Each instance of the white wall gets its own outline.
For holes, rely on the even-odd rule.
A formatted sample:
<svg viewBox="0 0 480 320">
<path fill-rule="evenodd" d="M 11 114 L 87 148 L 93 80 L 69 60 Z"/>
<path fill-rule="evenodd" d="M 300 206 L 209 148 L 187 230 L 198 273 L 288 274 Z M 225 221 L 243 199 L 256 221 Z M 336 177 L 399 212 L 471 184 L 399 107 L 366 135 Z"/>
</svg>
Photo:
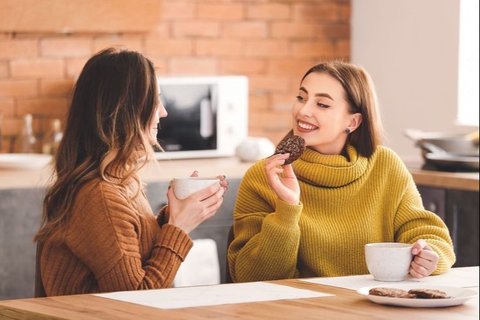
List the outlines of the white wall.
<svg viewBox="0 0 480 320">
<path fill-rule="evenodd" d="M 472 128 L 460 127 L 455 124 L 457 113 L 458 49 L 459 13 L 459 0 L 352 0 L 352 61 L 365 67 L 371 75 L 375 83 L 380 104 L 381 113 L 387 137 L 386 145 L 392 148 L 405 159 L 419 158 L 420 153 L 412 141 L 404 136 L 404 129 L 411 128 L 427 131 L 458 132 L 469 132 Z"/>
</svg>

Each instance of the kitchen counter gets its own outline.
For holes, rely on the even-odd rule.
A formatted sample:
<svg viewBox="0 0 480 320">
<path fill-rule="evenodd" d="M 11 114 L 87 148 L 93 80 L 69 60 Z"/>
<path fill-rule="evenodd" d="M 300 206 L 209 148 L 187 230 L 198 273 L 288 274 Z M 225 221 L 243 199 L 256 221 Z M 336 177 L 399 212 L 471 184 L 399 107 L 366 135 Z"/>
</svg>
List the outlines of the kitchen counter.
<svg viewBox="0 0 480 320">
<path fill-rule="evenodd" d="M 40 224 L 42 203 L 46 187 L 51 181 L 52 167 L 46 167 L 38 170 L 0 170 L 0 261 L 8 261 L 8 263 L 0 263 L 0 299 L 27 298 L 33 295 L 35 256 L 35 245 L 32 239 Z M 228 233 L 233 221 L 232 213 L 238 190 L 243 176 L 252 163 L 244 163 L 233 157 L 189 160 L 164 160 L 147 165 L 141 173 L 152 209 L 156 212 L 166 203 L 166 195 L 169 179 L 188 176 L 195 170 L 199 171 L 200 176 L 226 175 L 230 185 L 229 189 L 225 196 L 223 205 L 215 216 L 204 223 L 190 234 L 193 240 L 209 238 L 216 241 L 221 273 L 221 282 L 225 280 L 226 272 L 226 248 Z M 411 172 L 420 189 L 427 187 L 429 194 L 433 193 L 433 198 L 422 189 L 426 207 L 435 212 L 445 220 L 452 232 L 452 237 L 457 245 L 459 266 L 478 265 L 478 202 L 479 180 L 478 173 L 454 173 L 422 170 L 412 165 Z"/>
<path fill-rule="evenodd" d="M 189 176 L 193 170 L 198 170 L 201 176 L 214 176 L 223 174 L 230 178 L 241 178 L 252 163 L 241 162 L 238 158 L 232 157 L 229 158 L 163 160 L 147 165 L 142 171 L 141 176 L 146 183 L 155 182 L 168 181 L 174 177 L 182 177 Z M 421 169 L 419 164 L 407 164 L 417 185 L 471 191 L 479 191 L 479 172 L 450 172 L 426 170 Z M 0 170 L 0 189 L 11 189 L 43 187 L 49 183 L 52 171 L 51 167 L 46 167 L 42 169 L 32 170 Z"/>
</svg>

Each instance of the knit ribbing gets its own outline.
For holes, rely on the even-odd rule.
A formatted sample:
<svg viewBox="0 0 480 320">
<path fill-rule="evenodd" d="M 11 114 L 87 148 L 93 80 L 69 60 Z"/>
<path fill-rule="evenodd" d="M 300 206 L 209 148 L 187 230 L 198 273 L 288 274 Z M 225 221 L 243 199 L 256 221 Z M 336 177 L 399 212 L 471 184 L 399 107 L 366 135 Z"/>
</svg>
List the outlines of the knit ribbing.
<svg viewBox="0 0 480 320">
<path fill-rule="evenodd" d="M 368 273 L 364 257 L 364 244 L 371 242 L 400 242 L 411 243 L 424 238 L 440 257 L 436 273 L 446 272 L 455 261 L 452 244 L 447 227 L 439 217 L 423 208 L 421 197 L 409 172 L 400 159 L 389 148 L 379 147 L 372 157 L 367 159 L 358 155 L 355 149 L 349 145 L 348 150 L 349 160 L 340 155 L 323 155 L 309 149 L 293 165 L 300 184 L 302 206 L 292 206 L 277 200 L 276 196 L 267 183 L 263 160 L 252 166 L 242 180 L 234 212 L 234 221 L 235 238 L 229 248 L 228 255 L 230 271 L 234 281 L 251 281 L 297 277 L 326 276 L 341 276 Z"/>
<path fill-rule="evenodd" d="M 192 241 L 186 233 L 174 226 L 167 224 L 160 228 L 143 193 L 137 193 L 137 197 L 132 197 L 136 185 L 134 181 L 122 187 L 96 180 L 85 185 L 76 197 L 74 208 L 65 230 L 51 235 L 44 244 L 41 259 L 41 276 L 47 295 L 58 295 L 170 287 L 181 263 L 192 246 Z"/>
</svg>

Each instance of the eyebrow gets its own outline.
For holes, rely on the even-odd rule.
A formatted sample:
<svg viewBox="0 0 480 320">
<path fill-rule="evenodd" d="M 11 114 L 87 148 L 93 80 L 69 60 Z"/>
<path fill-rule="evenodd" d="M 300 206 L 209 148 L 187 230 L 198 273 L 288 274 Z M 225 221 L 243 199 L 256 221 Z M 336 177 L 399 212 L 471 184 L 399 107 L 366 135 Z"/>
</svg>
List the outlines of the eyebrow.
<svg viewBox="0 0 480 320">
<path fill-rule="evenodd" d="M 325 93 L 316 93 L 315 96 L 318 97 L 325 97 L 333 101 L 335 101 L 329 94 Z M 308 92 L 304 87 L 300 87 L 299 91 L 300 90 L 303 91 L 308 94 Z"/>
</svg>

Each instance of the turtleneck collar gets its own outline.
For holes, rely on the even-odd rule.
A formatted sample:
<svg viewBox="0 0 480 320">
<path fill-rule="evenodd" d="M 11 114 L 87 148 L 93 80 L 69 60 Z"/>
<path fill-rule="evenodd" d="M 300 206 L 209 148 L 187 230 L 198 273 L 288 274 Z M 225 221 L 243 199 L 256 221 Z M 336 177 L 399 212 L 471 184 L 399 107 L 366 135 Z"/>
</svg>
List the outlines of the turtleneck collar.
<svg viewBox="0 0 480 320">
<path fill-rule="evenodd" d="M 366 172 L 368 164 L 368 159 L 359 155 L 354 147 L 350 145 L 345 148 L 349 159 L 342 155 L 325 155 L 311 149 L 307 148 L 300 158 L 292 164 L 298 179 L 312 185 L 323 187 L 329 187 L 333 188 L 345 186 L 353 182 L 362 176 Z"/>
</svg>

